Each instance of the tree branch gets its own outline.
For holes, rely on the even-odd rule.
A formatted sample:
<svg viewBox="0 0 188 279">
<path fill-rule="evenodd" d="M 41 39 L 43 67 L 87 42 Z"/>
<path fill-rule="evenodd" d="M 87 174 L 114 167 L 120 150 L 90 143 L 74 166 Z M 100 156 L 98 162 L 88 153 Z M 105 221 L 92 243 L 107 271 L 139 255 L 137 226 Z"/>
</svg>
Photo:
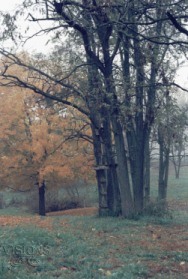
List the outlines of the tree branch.
<svg viewBox="0 0 188 279">
<path fill-rule="evenodd" d="M 91 49 L 88 33 L 86 29 L 76 22 L 71 18 L 70 18 L 68 14 L 63 11 L 63 9 L 62 8 L 61 15 L 60 19 L 63 19 L 69 26 L 69 27 L 73 28 L 80 33 L 83 39 L 84 45 L 85 50 L 87 54 L 92 60 L 99 68 L 102 71 L 100 72 L 104 72 L 104 66 L 103 64 L 98 57 Z"/>
<path fill-rule="evenodd" d="M 166 13 L 168 17 L 171 21 L 173 25 L 174 25 L 176 29 L 180 31 L 180 33 L 182 33 L 188 36 L 188 30 L 181 26 L 180 24 L 173 15 L 169 12 Z"/>
<path fill-rule="evenodd" d="M 64 104 L 68 106 L 72 107 L 76 109 L 88 117 L 89 117 L 89 112 L 82 108 L 76 104 L 67 100 L 61 98 L 55 95 L 45 92 L 39 88 L 34 85 L 27 82 L 22 81 L 21 79 L 15 76 L 9 74 L 3 73 L 1 74 L 4 79 L 7 80 L 8 83 L 4 83 L 0 82 L 0 85 L 3 86 L 17 86 L 22 88 L 26 88 L 31 90 L 36 93 L 40 95 L 53 100 Z"/>
</svg>

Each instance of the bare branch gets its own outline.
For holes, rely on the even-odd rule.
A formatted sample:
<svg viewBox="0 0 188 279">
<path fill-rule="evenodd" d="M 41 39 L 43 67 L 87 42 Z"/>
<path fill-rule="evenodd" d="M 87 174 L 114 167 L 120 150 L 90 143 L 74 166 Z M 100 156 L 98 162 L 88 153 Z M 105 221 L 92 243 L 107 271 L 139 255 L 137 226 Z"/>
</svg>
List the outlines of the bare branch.
<svg viewBox="0 0 188 279">
<path fill-rule="evenodd" d="M 188 92 L 188 89 L 185 88 L 174 82 L 169 85 L 174 86 L 175 86 L 182 90 L 183 91 Z"/>
<path fill-rule="evenodd" d="M 188 37 L 188 30 L 181 26 L 180 24 L 173 15 L 169 12 L 167 12 L 167 15 L 168 17 L 171 21 L 175 27 L 177 29 L 182 33 L 187 35 Z"/>
</svg>

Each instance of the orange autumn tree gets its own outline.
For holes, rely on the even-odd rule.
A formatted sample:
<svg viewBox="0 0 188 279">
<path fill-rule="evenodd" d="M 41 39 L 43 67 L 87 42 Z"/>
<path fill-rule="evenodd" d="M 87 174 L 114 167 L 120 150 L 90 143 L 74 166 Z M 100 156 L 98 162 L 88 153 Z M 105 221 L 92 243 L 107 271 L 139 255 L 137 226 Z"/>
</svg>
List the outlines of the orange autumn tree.
<svg viewBox="0 0 188 279">
<path fill-rule="evenodd" d="M 0 96 L 1 100 L 0 104 L 1 118 L 1 129 L 0 152 L 1 156 L 0 161 L 1 168 L 0 177 L 4 187 L 9 186 L 9 187 L 23 190 L 32 188 L 34 184 L 38 185 L 40 190 L 44 185 L 44 180 L 51 187 L 56 187 L 69 186 L 79 180 L 82 180 L 87 183 L 95 179 L 91 170 L 91 165 L 93 165 L 93 157 L 91 145 L 91 140 L 89 143 L 89 135 L 88 126 L 81 117 L 72 110 L 68 109 L 57 103 L 50 103 L 38 95 L 30 94 L 17 88 L 8 88 L 4 87 L 0 89 Z M 45 208 L 41 208 L 43 216 L 45 213 Z M 84 141 L 77 140 L 79 138 L 84 139 Z M 76 116 L 80 121 L 75 121 Z M 88 138 L 87 143 L 85 140 L 87 136 Z"/>
<path fill-rule="evenodd" d="M 22 106 L 22 102 L 19 97 L 20 93 L 13 88 L 10 89 L 6 88 L 1 88 L 0 91 L 0 130 L 1 128 L 0 137 L 0 163 L 1 169 L 0 167 L 1 188 L 4 187 L 9 186 L 11 187 L 14 182 L 14 175 L 16 174 L 20 180 L 19 174 L 20 170 L 18 167 L 15 172 L 15 167 L 23 163 L 24 158 L 22 156 L 20 159 L 19 149 L 18 152 L 13 152 L 13 150 L 16 150 L 18 138 L 21 146 L 22 145 L 24 138 L 20 138 L 21 133 L 23 136 L 23 124 L 22 109 L 21 111 Z"/>
</svg>

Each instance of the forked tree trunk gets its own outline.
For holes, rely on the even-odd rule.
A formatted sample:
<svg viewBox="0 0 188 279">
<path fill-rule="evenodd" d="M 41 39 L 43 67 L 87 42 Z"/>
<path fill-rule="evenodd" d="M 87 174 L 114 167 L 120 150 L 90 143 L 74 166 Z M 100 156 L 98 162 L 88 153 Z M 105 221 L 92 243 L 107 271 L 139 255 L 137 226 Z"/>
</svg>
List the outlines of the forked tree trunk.
<svg viewBox="0 0 188 279">
<path fill-rule="evenodd" d="M 127 157 L 125 150 L 125 146 L 124 142 L 123 131 L 121 125 L 117 119 L 117 118 L 113 116 L 112 123 L 113 127 L 115 144 L 116 147 L 117 163 L 118 178 L 119 184 L 120 194 L 121 200 L 121 204 L 122 216 L 127 218 L 131 218 L 133 217 L 135 213 L 134 208 L 132 196 L 130 183 L 129 176 Z"/>
<path fill-rule="evenodd" d="M 179 179 L 180 175 L 180 169 L 182 164 L 183 154 L 182 156 L 181 151 L 177 151 L 179 152 L 176 154 L 175 153 L 172 148 L 172 160 L 171 160 L 173 164 L 175 172 L 175 178 L 178 179 Z"/>
</svg>

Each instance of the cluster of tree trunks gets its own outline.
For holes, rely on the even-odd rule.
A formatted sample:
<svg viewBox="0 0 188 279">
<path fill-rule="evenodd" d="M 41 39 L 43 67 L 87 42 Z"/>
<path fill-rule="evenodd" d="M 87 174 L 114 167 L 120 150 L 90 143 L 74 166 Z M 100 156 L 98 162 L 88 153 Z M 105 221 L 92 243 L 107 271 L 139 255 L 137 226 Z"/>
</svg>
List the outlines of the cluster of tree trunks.
<svg viewBox="0 0 188 279">
<path fill-rule="evenodd" d="M 79 104 L 73 104 L 67 101 L 67 96 L 60 98 L 56 95 L 34 88 L 35 92 L 44 96 L 66 104 L 71 105 L 86 115 L 90 119 L 96 165 L 95 166 L 99 197 L 99 215 L 121 215 L 127 218 L 131 218 L 142 213 L 144 208 L 149 201 L 150 195 L 150 138 L 153 124 L 157 114 L 157 94 L 162 92 L 161 88 L 169 85 L 166 74 L 163 68 L 168 66 L 164 63 L 168 50 L 170 37 L 166 37 L 167 29 L 166 22 L 169 18 L 176 27 L 181 29 L 178 23 L 170 13 L 166 14 L 169 5 L 176 7 L 176 3 L 168 2 L 166 6 L 162 5 L 162 1 L 158 0 L 152 5 L 147 1 L 126 1 L 126 5 L 121 1 L 114 2 L 81 0 L 83 1 L 68 1 L 54 2 L 52 12 L 51 3 L 46 2 L 46 17 L 41 20 L 52 20 L 59 23 L 59 29 L 66 28 L 73 30 L 69 35 L 76 39 L 84 50 L 83 61 L 87 71 L 87 88 L 79 95 L 83 97 Z M 166 199 L 169 159 L 169 150 L 164 144 L 164 139 L 159 128 L 158 139 L 160 150 L 159 186 L 159 200 Z M 74 88 L 64 82 L 64 79 L 58 79 L 45 75 L 48 80 L 63 87 Z M 44 182 L 39 189 L 40 201 L 43 201 L 44 187 Z M 20 86 L 31 88 L 31 86 L 17 79 L 13 79 Z M 2 76 L 9 77 L 6 68 Z M 32 21 L 41 21 L 32 15 Z M 40 207 L 40 212 L 44 213 L 44 208 Z M 184 27 L 182 32 L 186 34 Z M 75 65 L 77 69 L 81 65 Z M 71 92 L 78 92 L 78 89 Z M 42 71 L 38 72 L 43 75 Z"/>
</svg>

